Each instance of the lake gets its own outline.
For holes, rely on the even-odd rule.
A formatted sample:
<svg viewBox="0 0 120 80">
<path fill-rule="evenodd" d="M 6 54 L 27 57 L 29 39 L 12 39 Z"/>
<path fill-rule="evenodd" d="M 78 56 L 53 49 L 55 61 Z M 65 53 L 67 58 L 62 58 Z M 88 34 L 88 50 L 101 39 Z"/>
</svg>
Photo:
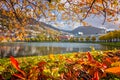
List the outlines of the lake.
<svg viewBox="0 0 120 80">
<path fill-rule="evenodd" d="M 37 43 L 33 42 L 29 43 L 25 42 L 20 42 L 22 43 L 16 42 L 18 43 L 0 43 L 0 58 L 10 57 L 11 56 L 17 57 L 30 56 L 34 56 L 47 55 L 52 53 L 53 54 L 61 54 L 75 52 L 82 52 L 91 51 L 91 48 L 89 47 L 93 46 L 96 50 L 111 50 L 115 48 L 120 49 L 120 47 L 115 47 L 107 46 L 99 44 L 89 43 L 71 43 L 53 42 L 54 43 L 50 42 L 41 43 L 35 42 Z"/>
</svg>

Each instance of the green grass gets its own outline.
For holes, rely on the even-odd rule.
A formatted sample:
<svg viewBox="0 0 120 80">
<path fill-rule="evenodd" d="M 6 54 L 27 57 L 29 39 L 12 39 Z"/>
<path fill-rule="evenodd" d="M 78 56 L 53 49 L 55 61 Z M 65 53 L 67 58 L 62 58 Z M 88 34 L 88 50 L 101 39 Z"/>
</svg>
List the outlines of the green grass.
<svg viewBox="0 0 120 80">
<path fill-rule="evenodd" d="M 120 42 L 98 42 L 99 44 L 111 46 L 120 47 Z"/>
</svg>

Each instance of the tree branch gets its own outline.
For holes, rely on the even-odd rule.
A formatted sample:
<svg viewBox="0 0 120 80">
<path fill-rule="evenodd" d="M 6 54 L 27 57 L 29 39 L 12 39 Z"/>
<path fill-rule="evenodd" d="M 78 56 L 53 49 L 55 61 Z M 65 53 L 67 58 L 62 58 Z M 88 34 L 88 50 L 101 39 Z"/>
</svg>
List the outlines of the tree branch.
<svg viewBox="0 0 120 80">
<path fill-rule="evenodd" d="M 9 0 L 13 10 L 13 14 L 14 13 L 16 18 L 20 24 L 21 26 L 22 24 L 22 23 L 17 14 L 12 1 L 10 0 Z"/>
<path fill-rule="evenodd" d="M 102 4 L 104 9 L 103 8 L 104 15 L 104 19 L 102 24 L 104 24 L 106 21 L 107 13 L 106 12 L 107 2 L 105 7 L 104 2 L 104 0 L 102 0 Z"/>
<path fill-rule="evenodd" d="M 42 8 L 40 7 L 42 6 L 38 6 L 28 0 L 27 1 L 27 2 L 35 7 L 38 7 L 46 19 L 46 16 Z"/>
<path fill-rule="evenodd" d="M 87 12 L 87 13 L 83 19 L 82 20 L 86 19 L 86 18 L 91 10 L 96 0 L 93 0 L 89 9 Z"/>
</svg>

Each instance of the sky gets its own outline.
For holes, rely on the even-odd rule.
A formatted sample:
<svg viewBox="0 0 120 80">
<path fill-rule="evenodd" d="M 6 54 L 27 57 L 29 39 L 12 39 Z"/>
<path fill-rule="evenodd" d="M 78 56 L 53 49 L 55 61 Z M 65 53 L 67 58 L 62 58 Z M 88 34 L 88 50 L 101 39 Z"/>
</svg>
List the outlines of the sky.
<svg viewBox="0 0 120 80">
<path fill-rule="evenodd" d="M 103 24 L 102 25 L 104 18 L 105 17 L 100 16 L 96 16 L 94 17 L 93 15 L 85 19 L 85 23 L 86 22 L 90 25 L 94 27 L 102 28 L 109 29 L 120 29 L 118 26 L 119 26 L 119 22 L 120 22 L 119 20 L 115 25 L 113 22 L 106 22 Z M 72 30 L 78 27 L 83 26 L 82 24 L 74 21 L 71 21 L 70 24 L 66 24 L 66 22 L 60 19 L 59 21 L 59 19 L 56 21 L 57 25 L 53 22 L 47 22 L 47 20 L 46 19 L 42 19 L 39 21 L 45 22 L 49 24 L 54 26 L 55 27 L 62 29 L 68 30 Z M 48 21 L 49 21 L 49 20 L 48 19 Z M 74 25 L 73 26 L 73 24 L 74 24 Z"/>
<path fill-rule="evenodd" d="M 115 24 L 112 22 L 107 22 L 107 21 L 103 24 L 102 24 L 104 20 L 104 17 L 102 16 L 95 16 L 97 17 L 90 16 L 92 17 L 88 17 L 85 21 L 92 25 L 92 26 L 97 27 L 103 27 L 107 29 L 120 29 L 119 26 L 119 21 Z"/>
<path fill-rule="evenodd" d="M 91 15 L 91 16 L 85 19 L 84 21 L 88 23 L 90 25 L 94 27 L 102 28 L 111 29 L 120 29 L 119 27 L 120 25 L 120 17 L 119 20 L 115 25 L 113 22 L 105 22 L 104 25 L 102 24 L 104 20 L 104 17 L 102 16 L 95 16 L 94 18 L 94 15 Z M 84 26 L 82 25 L 84 24 L 73 21 L 68 21 L 69 23 L 68 25 L 65 20 L 64 22 L 61 18 L 61 14 L 59 14 L 56 21 L 55 22 L 55 23 L 51 21 L 50 23 L 49 20 L 50 19 L 45 19 L 43 18 L 39 21 L 45 22 L 49 24 L 54 26 L 55 27 L 62 29 L 68 30 L 72 30 L 80 26 Z M 54 11 L 53 10 L 53 15 L 56 14 L 58 14 L 58 12 Z M 66 0 L 61 0 L 61 4 L 62 3 L 66 2 Z M 66 4 L 66 7 L 69 7 L 69 4 Z M 74 0 L 76 1 L 78 0 Z"/>
</svg>

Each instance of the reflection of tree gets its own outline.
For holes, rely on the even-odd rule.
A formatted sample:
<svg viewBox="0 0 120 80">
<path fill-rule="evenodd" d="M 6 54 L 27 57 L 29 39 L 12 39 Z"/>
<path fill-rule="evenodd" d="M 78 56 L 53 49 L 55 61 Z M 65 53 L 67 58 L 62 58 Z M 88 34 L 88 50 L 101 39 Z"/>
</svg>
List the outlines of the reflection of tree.
<svg viewBox="0 0 120 80">
<path fill-rule="evenodd" d="M 4 53 L 6 52 L 2 50 L 2 47 L 0 47 L 0 58 L 2 58 Z"/>
<path fill-rule="evenodd" d="M 41 55 L 47 55 L 53 53 L 51 54 L 63 53 L 60 51 L 64 51 L 65 53 L 66 49 L 67 48 L 55 47 L 51 47 L 47 46 L 49 47 L 45 46 L 40 47 L 32 46 L 20 46 L 11 45 L 7 46 L 1 46 L 0 49 L 0 56 L 1 58 L 6 57 L 10 57 L 11 55 L 17 57 L 26 56 Z"/>
<path fill-rule="evenodd" d="M 1 46 L 0 48 L 1 56 L 0 54 L 1 58 L 6 57 L 8 57 L 12 55 L 14 56 L 18 56 L 18 54 L 17 54 L 19 51 L 20 47 L 16 46 L 17 47 L 13 46 L 15 47 L 9 46 Z"/>
<path fill-rule="evenodd" d="M 67 47 L 64 46 L 60 47 L 50 45 L 48 46 L 34 46 L 30 45 L 32 46 L 26 46 L 18 45 L 14 44 L 16 45 L 4 45 L 0 46 L 0 58 L 8 57 L 12 55 L 13 56 L 17 57 L 28 56 L 36 56 L 34 55 L 38 56 L 43 55 L 54 54 L 67 53 L 72 52 L 85 51 L 83 52 L 87 51 L 90 51 L 91 50 L 88 46 L 90 45 L 75 47 L 71 46 Z M 102 46 L 98 45 L 93 47 L 97 48 L 95 49 L 101 50 L 99 49 L 104 50 L 113 49 L 116 47 Z M 119 46 L 118 49 L 120 48 Z"/>
</svg>

